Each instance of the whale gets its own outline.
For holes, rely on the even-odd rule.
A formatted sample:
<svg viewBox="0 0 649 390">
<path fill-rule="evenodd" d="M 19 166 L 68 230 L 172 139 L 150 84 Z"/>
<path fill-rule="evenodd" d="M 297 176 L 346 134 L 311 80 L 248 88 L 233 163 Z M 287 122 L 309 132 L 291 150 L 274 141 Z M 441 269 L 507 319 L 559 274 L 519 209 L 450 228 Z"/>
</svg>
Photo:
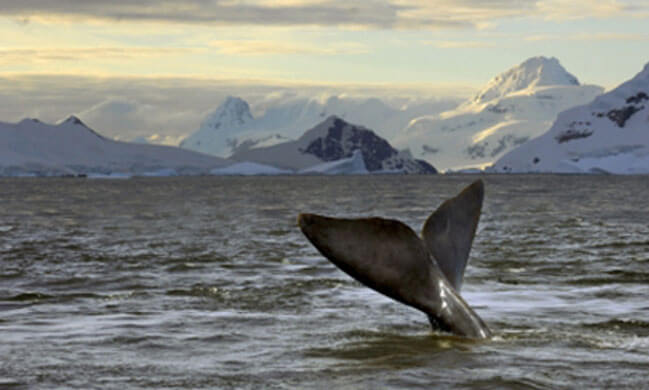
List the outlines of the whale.
<svg viewBox="0 0 649 390">
<path fill-rule="evenodd" d="M 308 213 L 299 214 L 297 222 L 303 234 L 320 253 L 341 270 L 364 285 L 394 300 L 419 310 L 427 315 L 433 330 L 473 339 L 488 339 L 493 334 L 485 323 L 460 295 L 464 274 L 480 217 L 484 198 L 484 182 L 479 179 L 468 186 L 457 195 L 443 202 L 426 220 L 419 237 L 410 227 L 400 221 L 378 217 L 358 218 L 336 218 Z"/>
</svg>

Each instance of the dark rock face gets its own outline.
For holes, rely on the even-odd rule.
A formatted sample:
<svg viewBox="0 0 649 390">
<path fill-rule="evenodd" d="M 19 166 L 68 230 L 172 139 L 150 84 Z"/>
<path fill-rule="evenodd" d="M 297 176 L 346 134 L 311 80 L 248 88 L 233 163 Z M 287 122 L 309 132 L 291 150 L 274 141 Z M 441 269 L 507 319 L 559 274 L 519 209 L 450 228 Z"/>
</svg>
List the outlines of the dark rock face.
<svg viewBox="0 0 649 390">
<path fill-rule="evenodd" d="M 527 141 L 530 137 L 517 137 L 512 134 L 508 134 L 501 137 L 495 146 L 491 147 L 491 151 L 489 153 L 490 143 L 487 141 L 470 146 L 465 149 L 465 153 L 472 159 L 476 159 L 485 158 L 488 154 L 492 157 L 496 157 L 510 146 L 517 146 L 522 144 Z"/>
<path fill-rule="evenodd" d="M 586 130 L 575 130 L 571 129 L 563 132 L 556 136 L 555 138 L 559 144 L 579 139 L 586 138 L 592 135 L 594 131 Z"/>
<path fill-rule="evenodd" d="M 632 96 L 626 99 L 626 103 L 629 104 L 638 104 L 642 102 L 644 100 L 649 100 L 649 95 L 646 95 L 648 94 L 644 92 L 640 92 L 633 96 Z"/>
<path fill-rule="evenodd" d="M 414 161 L 419 165 L 419 166 L 421 170 L 421 173 L 430 174 L 435 174 L 439 172 L 430 164 L 424 160 L 420 160 L 418 159 Z"/>
<path fill-rule="evenodd" d="M 66 119 L 63 123 L 71 124 L 76 126 L 80 126 L 95 136 L 103 140 L 106 140 L 106 138 L 89 127 L 77 117 L 73 115 L 72 115 Z"/>
<path fill-rule="evenodd" d="M 325 138 L 319 138 L 310 143 L 304 151 L 304 153 L 312 154 L 324 161 L 335 161 L 344 158 L 351 157 L 354 150 L 361 149 L 366 166 L 369 171 L 374 171 L 382 169 L 382 164 L 383 160 L 398 154 L 397 150 L 391 147 L 387 141 L 379 137 L 369 130 L 351 125 L 336 117 Z"/>
<path fill-rule="evenodd" d="M 433 147 L 425 144 L 423 145 L 422 146 L 422 150 L 423 154 L 435 154 L 440 152 L 440 149 L 435 147 Z"/>
<path fill-rule="evenodd" d="M 466 148 L 465 153 L 469 155 L 472 159 L 476 159 L 483 158 L 486 156 L 486 151 L 488 144 L 486 141 L 485 143 L 472 145 Z"/>
<path fill-rule="evenodd" d="M 607 112 L 593 112 L 594 116 L 601 118 L 605 116 L 613 122 L 617 124 L 620 128 L 624 128 L 627 121 L 636 113 L 644 109 L 643 101 L 649 101 L 649 95 L 644 92 L 638 92 L 637 94 L 629 97 L 626 100 L 627 105 L 617 109 L 613 109 Z"/>
<path fill-rule="evenodd" d="M 503 107 L 499 105 L 492 105 L 487 108 L 488 111 L 498 114 L 503 114 L 508 112 L 507 108 Z"/>
<path fill-rule="evenodd" d="M 511 134 L 509 134 L 502 137 L 498 140 L 498 145 L 495 146 L 491 152 L 490 157 L 496 157 L 501 153 L 509 146 L 517 146 L 522 144 L 526 142 L 530 137 L 517 137 Z"/>
<path fill-rule="evenodd" d="M 78 117 L 74 116 L 70 116 L 67 120 L 67 122 L 69 122 L 75 125 L 80 125 L 86 127 L 87 127 Z"/>
<path fill-rule="evenodd" d="M 623 128 L 627 120 L 634 114 L 642 109 L 634 106 L 626 106 L 622 108 L 617 110 L 613 110 L 609 111 L 606 115 L 609 119 L 617 124 L 621 128 Z"/>
<path fill-rule="evenodd" d="M 413 173 L 436 173 L 437 171 L 428 162 L 399 157 L 399 152 L 384 139 L 378 136 L 371 130 L 350 124 L 336 117 L 327 131 L 327 135 L 314 140 L 301 152 L 311 154 L 326 162 L 339 160 L 339 159 L 351 157 L 354 150 L 361 150 L 366 167 L 370 172 L 388 169 L 403 170 Z"/>
<path fill-rule="evenodd" d="M 568 125 L 568 129 L 558 134 L 555 139 L 559 144 L 579 139 L 590 137 L 594 132 L 590 129 L 591 123 L 590 121 L 573 121 Z"/>
</svg>

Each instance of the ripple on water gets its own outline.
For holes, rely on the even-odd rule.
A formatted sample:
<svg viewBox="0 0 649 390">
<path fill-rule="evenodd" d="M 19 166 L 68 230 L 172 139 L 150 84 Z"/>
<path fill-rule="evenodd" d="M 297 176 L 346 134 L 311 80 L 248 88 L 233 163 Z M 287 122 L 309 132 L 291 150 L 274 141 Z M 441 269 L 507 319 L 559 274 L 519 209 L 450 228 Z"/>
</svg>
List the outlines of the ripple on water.
<svg viewBox="0 0 649 390">
<path fill-rule="evenodd" d="M 473 342 L 431 332 L 425 316 L 363 287 L 329 263 L 301 235 L 294 219 L 300 211 L 342 216 L 377 215 L 404 220 L 418 231 L 429 213 L 447 196 L 455 193 L 473 179 L 462 176 L 414 177 L 169 178 L 104 181 L 42 179 L 4 182 L 0 237 L 0 357 L 0 388 L 337 388 L 435 388 L 502 389 L 645 388 L 649 362 L 649 274 L 647 270 L 649 204 L 647 180 L 629 177 L 485 176 L 487 196 L 462 295 L 495 332 L 493 340 Z"/>
</svg>

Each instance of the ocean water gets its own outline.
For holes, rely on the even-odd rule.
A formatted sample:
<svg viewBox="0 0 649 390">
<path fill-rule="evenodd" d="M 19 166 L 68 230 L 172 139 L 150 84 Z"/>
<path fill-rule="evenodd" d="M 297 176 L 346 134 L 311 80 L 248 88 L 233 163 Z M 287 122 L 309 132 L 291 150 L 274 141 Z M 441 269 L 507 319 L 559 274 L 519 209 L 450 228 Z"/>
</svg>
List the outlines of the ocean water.
<svg viewBox="0 0 649 390">
<path fill-rule="evenodd" d="M 417 231 L 434 208 L 475 179 L 469 176 L 368 176 L 360 177 L 251 177 L 139 178 L 124 180 L 44 179 L 0 179 L 0 389 L 94 388 L 113 389 L 441 389 L 504 389 L 647 388 L 649 365 L 649 179 L 645 177 L 586 176 L 486 176 L 486 202 L 461 293 L 495 333 L 493 339 L 478 342 L 433 333 L 424 314 L 377 294 L 348 277 L 316 252 L 295 226 L 297 213 L 309 212 L 348 217 L 373 215 L 400 219 Z"/>
</svg>

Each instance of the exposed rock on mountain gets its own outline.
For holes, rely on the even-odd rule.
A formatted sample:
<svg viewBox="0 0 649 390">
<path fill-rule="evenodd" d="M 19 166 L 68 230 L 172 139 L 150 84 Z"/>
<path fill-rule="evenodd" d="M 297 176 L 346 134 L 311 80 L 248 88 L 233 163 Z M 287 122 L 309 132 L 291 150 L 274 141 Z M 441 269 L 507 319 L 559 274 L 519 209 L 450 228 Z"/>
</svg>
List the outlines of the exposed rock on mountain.
<svg viewBox="0 0 649 390">
<path fill-rule="evenodd" d="M 625 174 L 639 174 L 649 173 L 649 63 L 638 75 L 611 91 L 600 96 L 588 104 L 568 110 L 560 114 L 549 131 L 511 151 L 498 160 L 490 170 L 496 172 L 606 173 Z"/>
<path fill-rule="evenodd" d="M 408 127 L 393 140 L 396 147 L 409 149 L 415 157 L 426 159 L 435 163 L 438 168 L 455 170 L 488 165 L 510 150 L 541 134 L 549 128 L 559 112 L 571 107 L 589 102 L 603 91 L 601 87 L 580 85 L 576 77 L 567 72 L 555 58 L 534 57 L 494 78 L 473 98 L 465 102 L 455 109 L 437 115 L 420 117 L 412 121 Z"/>
<path fill-rule="evenodd" d="M 436 173 L 435 168 L 425 161 L 415 160 L 407 153 L 399 152 L 384 139 L 376 135 L 373 131 L 360 126 L 350 124 L 335 116 L 331 116 L 296 140 L 268 147 L 248 150 L 233 154 L 232 159 L 240 161 L 250 161 L 298 171 L 323 163 L 352 157 L 355 150 L 360 150 L 367 170 L 371 172 L 382 171 L 388 171 L 410 173 Z"/>
</svg>

